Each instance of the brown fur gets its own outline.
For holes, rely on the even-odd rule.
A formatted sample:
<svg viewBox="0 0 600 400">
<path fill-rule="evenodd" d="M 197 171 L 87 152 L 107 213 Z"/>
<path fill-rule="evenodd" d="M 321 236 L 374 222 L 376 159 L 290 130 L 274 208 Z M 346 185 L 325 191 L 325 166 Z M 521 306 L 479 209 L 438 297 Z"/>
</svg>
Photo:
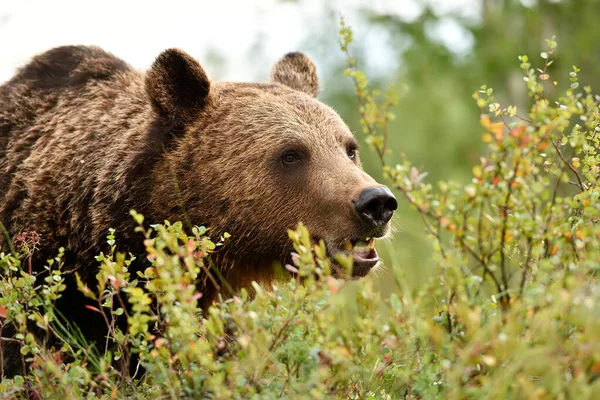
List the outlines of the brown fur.
<svg viewBox="0 0 600 400">
<path fill-rule="evenodd" d="M 317 96 L 319 89 L 319 81 L 315 65 L 306 55 L 298 52 L 289 53 L 273 66 L 271 73 L 271 81 L 278 82 L 308 94 L 313 97 Z"/>
<path fill-rule="evenodd" d="M 60 245 L 66 248 L 68 265 L 77 268 L 86 283 L 93 286 L 97 265 L 93 257 L 105 248 L 105 237 L 109 227 L 116 228 L 122 249 L 142 255 L 141 238 L 133 233 L 134 223 L 128 212 L 133 208 L 144 214 L 148 223 L 186 219 L 185 212 L 193 224 L 210 226 L 215 238 L 228 231 L 232 236 L 213 259 L 235 289 L 254 280 L 267 281 L 273 277 L 273 262 L 288 262 L 290 248 L 286 231 L 302 220 L 314 236 L 337 244 L 366 233 L 353 204 L 363 189 L 379 185 L 361 169 L 357 155 L 353 160 L 347 155 L 356 142 L 345 124 L 333 110 L 315 99 L 319 84 L 313 62 L 302 53 L 290 53 L 273 67 L 272 83 L 210 82 L 200 65 L 181 50 L 168 50 L 161 54 L 147 73 L 136 71 L 119 59 L 95 47 L 72 46 L 53 49 L 36 57 L 0 89 L 0 219 L 11 235 L 24 231 L 37 231 L 43 239 L 34 266 L 41 272 L 44 260 L 53 256 Z M 95 324 L 72 288 L 65 295 L 63 310 L 69 317 L 91 326 Z M 302 155 L 302 162 L 284 166 L 281 155 L 290 150 Z M 208 302 L 218 294 L 210 284 L 200 285 Z M 0 248 L 7 250 L 6 240 L 0 237 Z"/>
</svg>

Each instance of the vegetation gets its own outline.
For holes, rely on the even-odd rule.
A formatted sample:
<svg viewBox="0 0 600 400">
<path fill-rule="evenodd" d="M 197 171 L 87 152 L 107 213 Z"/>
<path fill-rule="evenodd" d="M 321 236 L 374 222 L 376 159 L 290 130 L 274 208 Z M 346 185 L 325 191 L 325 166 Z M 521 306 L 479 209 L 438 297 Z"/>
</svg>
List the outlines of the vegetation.
<svg viewBox="0 0 600 400">
<path fill-rule="evenodd" d="M 390 269 L 394 284 L 389 294 L 378 290 L 372 279 L 345 281 L 331 277 L 332 263 L 326 258 L 323 244 L 311 244 L 307 230 L 301 225 L 289 234 L 295 248 L 294 265 L 285 266 L 298 277 L 285 278 L 272 288 L 255 287 L 213 306 L 205 313 L 200 312 L 194 283 L 203 276 L 210 253 L 228 238 L 209 238 L 211 232 L 202 226 L 186 233 L 180 223 L 157 225 L 146 231 L 142 227 L 143 217 L 133 212 L 153 266 L 134 276 L 127 270 L 132 257 L 112 251 L 99 256 L 98 287 L 80 289 L 99 304 L 91 310 L 102 314 L 111 333 L 104 348 L 90 347 L 51 307 L 64 288 L 61 255 L 48 262 L 48 274 L 36 277 L 28 274 L 27 261 L 35 247 L 35 235 L 23 235 L 15 244 L 15 251 L 0 254 L 0 326 L 15 325 L 24 362 L 31 362 L 31 373 L 0 382 L 0 398 L 21 398 L 32 394 L 40 398 L 305 398 L 390 399 L 403 398 L 492 398 L 591 398 L 600 391 L 600 286 L 596 278 L 600 257 L 600 108 L 591 88 L 580 83 L 576 66 L 564 77 L 553 76 L 553 60 L 558 44 L 548 39 L 546 51 L 534 57 L 518 57 L 529 106 L 500 105 L 491 87 L 481 86 L 472 97 L 481 111 L 479 136 L 486 150 L 473 166 L 467 184 L 448 181 L 431 183 L 426 173 L 390 147 L 389 129 L 399 97 L 394 86 L 385 91 L 373 90 L 351 54 L 352 31 L 342 22 L 340 34 L 348 65 L 345 73 L 354 84 L 362 131 L 389 185 L 402 195 L 421 221 L 432 244 L 436 274 L 417 290 L 407 285 L 401 269 Z M 27 321 L 32 321 L 50 337 L 60 337 L 59 348 L 49 348 L 29 332 Z M 114 320 L 123 313 L 129 320 L 128 332 L 121 331 Z M 134 379 L 121 371 L 135 369 L 139 363 L 145 374 Z M 352 267 L 350 259 L 337 260 L 346 270 Z M 569 84 L 564 91 L 557 82 L 564 78 Z M 108 243 L 114 247 L 114 238 L 109 234 Z"/>
<path fill-rule="evenodd" d="M 560 45 L 552 57 L 551 75 L 559 82 L 554 94 L 564 93 L 571 83 L 568 76 L 574 64 L 582 70 L 578 73 L 580 81 L 592 86 L 597 93 L 600 87 L 600 31 L 596 26 L 600 11 L 600 2 L 593 0 L 497 0 L 445 1 L 415 0 L 407 4 L 396 2 L 360 2 L 361 10 L 354 14 L 345 6 L 341 11 L 356 30 L 352 51 L 361 70 L 369 72 L 370 86 L 384 88 L 388 82 L 396 80 L 407 86 L 392 109 L 397 118 L 389 123 L 388 148 L 395 150 L 386 157 L 389 165 L 402 164 L 405 157 L 419 169 L 428 172 L 428 181 L 453 180 L 464 186 L 472 179 L 472 168 L 487 151 L 487 144 L 481 141 L 480 111 L 472 97 L 473 91 L 483 84 L 494 88 L 495 101 L 504 105 L 513 104 L 526 115 L 531 105 L 517 57 L 524 54 L 535 57 L 547 49 L 546 40 L 555 35 Z M 407 284 L 416 291 L 433 275 L 437 274 L 437 265 L 432 260 L 431 242 L 423 233 L 422 219 L 406 202 L 400 202 L 395 219 L 399 229 L 392 240 L 379 246 L 378 251 L 387 264 L 405 270 Z M 332 5 L 331 18 L 323 21 L 323 39 L 316 44 L 312 33 L 306 45 L 324 67 L 337 66 L 327 74 L 326 85 L 323 91 L 324 101 L 335 107 L 360 137 L 361 126 L 356 110 L 356 100 L 350 82 L 342 74 L 347 61 L 332 49 L 337 45 L 333 27 L 341 10 Z M 361 157 L 366 170 L 374 177 L 384 182 L 380 160 L 375 152 L 363 151 Z M 379 289 L 388 293 L 394 292 L 392 275 L 384 274 L 377 282 Z M 422 10 L 418 13 L 408 13 L 411 4 Z"/>
</svg>

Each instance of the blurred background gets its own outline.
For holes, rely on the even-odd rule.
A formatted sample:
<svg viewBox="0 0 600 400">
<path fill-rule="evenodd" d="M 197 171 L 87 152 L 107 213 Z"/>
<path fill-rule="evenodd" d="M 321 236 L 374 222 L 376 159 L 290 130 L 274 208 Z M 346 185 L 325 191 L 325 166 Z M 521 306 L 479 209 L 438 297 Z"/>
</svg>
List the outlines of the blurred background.
<svg viewBox="0 0 600 400">
<path fill-rule="evenodd" d="M 63 44 L 96 44 L 114 53 L 139 68 L 147 68 L 160 51 L 168 47 L 179 47 L 200 60 L 212 79 L 237 81 L 266 80 L 272 63 L 288 51 L 299 50 L 307 53 L 317 62 L 322 82 L 321 100 L 335 108 L 360 138 L 356 101 L 351 81 L 343 76 L 345 57 L 339 49 L 338 33 L 340 16 L 353 28 L 355 41 L 351 51 L 358 59 L 358 67 L 366 72 L 373 87 L 382 87 L 391 82 L 406 84 L 409 88 L 394 111 L 397 117 L 391 128 L 390 146 L 397 155 L 401 152 L 428 174 L 427 180 L 434 183 L 441 179 L 469 182 L 472 165 L 483 155 L 478 110 L 471 95 L 483 84 L 493 87 L 496 99 L 503 105 L 515 104 L 523 111 L 528 103 L 517 56 L 527 54 L 536 66 L 544 66 L 538 54 L 546 48 L 545 40 L 555 35 L 558 45 L 550 75 L 564 87 L 569 84 L 568 73 L 574 64 L 581 68 L 580 81 L 600 88 L 600 1 L 592 0 L 350 0 L 251 0 L 191 1 L 173 0 L 162 2 L 105 0 L 101 2 L 0 0 L 0 82 L 6 80 L 35 53 Z M 402 201 L 396 220 L 397 232 L 393 240 L 378 246 L 387 266 L 404 270 L 408 284 L 415 288 L 434 272 L 429 243 L 418 215 Z M 366 169 L 381 181 L 381 172 L 377 161 L 364 144 L 361 154 Z M 384 272 L 377 279 L 383 291 L 390 288 Z"/>
</svg>

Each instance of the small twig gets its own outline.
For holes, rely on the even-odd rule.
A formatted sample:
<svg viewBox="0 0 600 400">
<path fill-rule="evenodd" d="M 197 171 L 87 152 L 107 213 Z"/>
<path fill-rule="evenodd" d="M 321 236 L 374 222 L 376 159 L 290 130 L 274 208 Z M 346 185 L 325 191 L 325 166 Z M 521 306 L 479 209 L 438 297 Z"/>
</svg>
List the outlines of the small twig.
<svg viewBox="0 0 600 400">
<path fill-rule="evenodd" d="M 544 247 L 545 245 L 544 254 L 544 258 L 548 258 L 551 249 L 550 244 L 550 238 L 546 236 L 550 222 L 552 214 L 552 209 L 555 205 L 557 194 L 560 181 L 560 176 L 564 170 L 561 168 L 557 177 L 555 183 L 552 196 L 552 199 L 549 207 L 547 216 L 542 233 L 542 238 L 543 236 L 545 240 Z"/>
<path fill-rule="evenodd" d="M 482 201 L 480 204 L 478 221 L 477 226 L 477 238 L 478 246 L 480 254 L 484 254 L 483 244 L 482 239 L 482 234 L 481 236 L 482 230 L 484 202 Z"/>
<path fill-rule="evenodd" d="M 298 305 L 286 320 L 278 332 L 270 346 L 269 345 L 268 351 L 271 353 L 278 344 L 283 334 L 287 327 L 296 316 L 299 311 L 303 307 L 308 294 L 305 294 Z"/>
<path fill-rule="evenodd" d="M 217 291 L 220 291 L 221 286 L 218 283 L 210 271 L 202 261 L 199 264 L 201 269 L 205 272 L 206 276 L 205 280 L 207 277 L 211 282 Z"/>
<path fill-rule="evenodd" d="M 577 184 L 581 191 L 585 191 L 586 189 L 585 185 L 583 183 L 578 170 L 572 165 L 567 161 L 559 147 L 554 140 L 551 139 L 552 144 L 556 151 L 559 156 L 564 163 L 575 175 L 577 179 L 578 184 Z"/>
<path fill-rule="evenodd" d="M 580 258 L 578 249 L 577 248 L 575 242 L 576 236 L 577 235 L 573 234 L 570 241 L 575 257 L 575 259 L 579 262 L 580 262 Z M 583 211 L 583 204 L 581 207 L 576 210 L 575 211 L 575 216 L 579 219 L 580 219 Z M 577 223 L 575 219 L 572 222 L 571 227 L 572 231 L 575 228 Z"/>
<path fill-rule="evenodd" d="M 124 312 L 125 315 L 129 320 L 130 316 L 122 298 L 120 295 L 120 291 L 117 291 L 116 296 Z"/>
<path fill-rule="evenodd" d="M 102 300 L 102 298 L 99 298 L 98 301 L 99 311 L 102 316 L 104 320 L 108 330 L 108 334 L 105 341 L 105 349 L 104 354 L 108 353 L 109 337 L 111 331 L 112 325 L 109 321 L 103 309 Z"/>
<path fill-rule="evenodd" d="M 450 295 L 448 300 L 447 309 L 447 325 L 448 333 L 452 335 L 453 327 L 452 320 L 452 316 L 450 312 L 450 307 L 455 296 L 455 292 L 453 290 Z"/>
<path fill-rule="evenodd" d="M 515 117 L 516 117 L 525 122 L 527 122 L 531 124 L 533 124 L 533 121 L 532 120 L 525 117 L 520 116 L 522 115 L 516 114 L 515 113 Z"/>
<path fill-rule="evenodd" d="M 22 344 L 23 342 L 22 340 L 6 337 L 0 337 L 0 341 L 11 342 Z"/>
<path fill-rule="evenodd" d="M 4 377 L 4 354 L 3 350 L 4 346 L 0 342 L 0 381 L 2 381 Z M 2 337 L 2 333 L 4 326 L 4 322 L 0 321 L 0 338 Z"/>
<path fill-rule="evenodd" d="M 530 236 L 527 240 L 528 247 L 527 252 L 526 260 L 523 266 L 523 270 L 520 285 L 519 293 L 519 297 L 521 297 L 523 293 L 526 280 L 527 276 L 529 275 L 529 271 L 530 267 L 529 265 L 531 260 L 531 253 L 533 245 L 532 239 Z"/>
<path fill-rule="evenodd" d="M 509 286 L 508 278 L 506 268 L 506 257 L 504 247 L 505 247 L 509 210 L 510 209 L 509 204 L 513 189 L 513 185 L 516 180 L 517 173 L 520 162 L 520 158 L 515 159 L 515 165 L 513 169 L 513 174 L 508 183 L 508 188 L 503 207 L 503 218 L 500 241 L 500 260 L 501 272 L 503 287 L 503 291 L 507 291 Z M 505 302 L 509 299 L 504 298 L 507 295 L 504 295 L 500 298 Z"/>
<path fill-rule="evenodd" d="M 463 249 L 467 251 L 484 269 L 484 274 L 487 273 L 492 279 L 499 293 L 503 290 L 500 282 L 490 269 L 486 262 L 469 246 L 465 243 L 463 238 L 459 238 L 459 242 Z"/>
</svg>

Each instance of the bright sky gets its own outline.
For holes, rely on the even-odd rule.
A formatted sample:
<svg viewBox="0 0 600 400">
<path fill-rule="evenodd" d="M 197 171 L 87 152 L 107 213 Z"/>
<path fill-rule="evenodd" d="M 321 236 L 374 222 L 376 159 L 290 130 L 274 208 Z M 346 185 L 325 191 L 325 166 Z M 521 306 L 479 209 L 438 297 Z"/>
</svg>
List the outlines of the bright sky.
<svg viewBox="0 0 600 400">
<path fill-rule="evenodd" d="M 147 68 L 161 51 L 170 47 L 181 48 L 201 61 L 212 78 L 224 80 L 244 80 L 265 79 L 272 63 L 291 50 L 309 50 L 311 33 L 318 29 L 331 29 L 331 39 L 337 41 L 337 15 L 326 25 L 328 11 L 323 5 L 327 1 L 331 9 L 338 10 L 355 29 L 355 35 L 363 35 L 372 54 L 367 58 L 376 61 L 372 68 L 385 68 L 387 63 L 385 33 L 361 28 L 360 7 L 364 0 L 307 0 L 299 1 L 265 0 L 171 0 L 164 2 L 129 0 L 105 0 L 93 3 L 79 0 L 0 0 L 0 83 L 10 78 L 17 67 L 23 65 L 33 55 L 56 46 L 68 44 L 96 44 L 112 52 L 138 68 Z M 480 0 L 368 0 L 369 8 L 395 14 L 408 21 L 415 18 L 421 13 L 423 1 L 434 3 L 437 11 L 458 10 L 467 17 L 477 18 Z M 468 51 L 472 43 L 455 19 L 446 19 L 431 31 L 458 53 Z M 222 57 L 223 65 L 217 68 L 215 63 L 203 62 L 211 50 Z M 260 60 L 256 60 L 256 42 L 261 41 L 264 54 Z"/>
</svg>

